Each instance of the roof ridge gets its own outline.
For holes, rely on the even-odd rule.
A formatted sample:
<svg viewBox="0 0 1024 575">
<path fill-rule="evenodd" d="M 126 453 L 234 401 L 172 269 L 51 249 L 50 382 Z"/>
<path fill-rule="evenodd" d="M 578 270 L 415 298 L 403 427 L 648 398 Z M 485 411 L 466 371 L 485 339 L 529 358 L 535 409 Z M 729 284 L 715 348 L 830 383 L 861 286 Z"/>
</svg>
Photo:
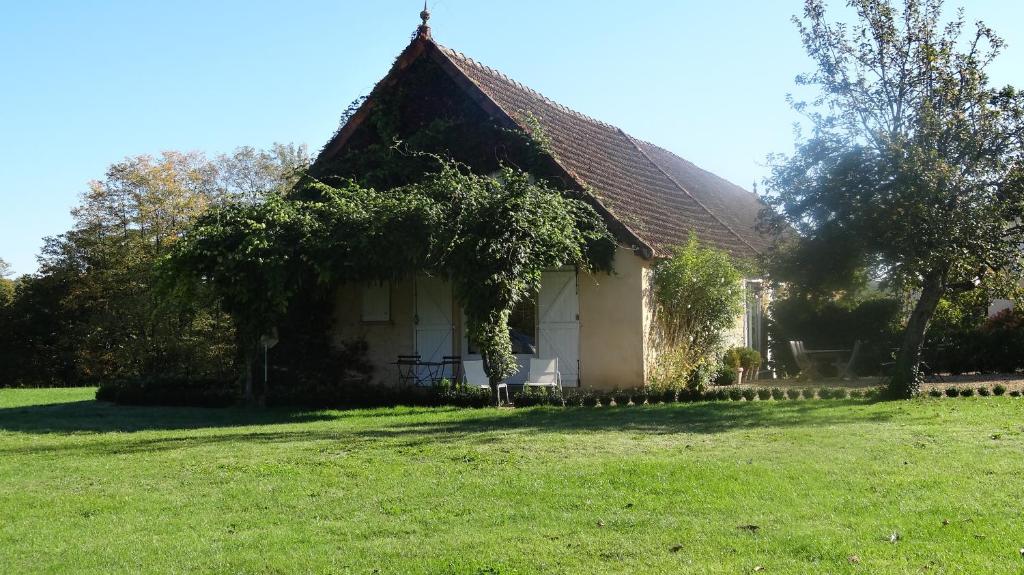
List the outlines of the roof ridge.
<svg viewBox="0 0 1024 575">
<path fill-rule="evenodd" d="M 619 131 L 637 150 L 646 159 L 661 173 L 666 177 L 678 188 L 693 200 L 702 209 L 716 221 L 756 254 L 761 252 L 745 239 L 723 220 L 719 217 L 685 187 L 680 184 L 675 177 L 670 174 L 659 164 L 639 145 L 635 139 L 620 128 Z M 671 152 L 659 147 L 661 149 L 671 154 Z"/>
<path fill-rule="evenodd" d="M 461 52 L 438 43 L 434 42 L 437 47 L 486 72 L 503 79 L 523 90 L 537 97 L 547 104 L 566 113 L 591 122 L 611 129 L 620 130 L 617 126 L 611 124 L 580 112 L 569 107 L 554 100 L 534 89 L 507 75 L 499 70 L 472 58 Z"/>
</svg>

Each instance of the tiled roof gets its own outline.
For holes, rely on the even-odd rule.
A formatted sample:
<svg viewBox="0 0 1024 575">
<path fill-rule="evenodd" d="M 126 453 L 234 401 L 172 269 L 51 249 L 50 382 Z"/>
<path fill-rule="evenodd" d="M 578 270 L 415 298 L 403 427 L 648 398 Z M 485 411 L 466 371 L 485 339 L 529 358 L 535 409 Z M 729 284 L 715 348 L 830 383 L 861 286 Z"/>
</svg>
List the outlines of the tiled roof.
<svg viewBox="0 0 1024 575">
<path fill-rule="evenodd" d="M 763 252 L 768 242 L 755 229 L 758 214 L 763 205 L 755 195 L 659 147 L 634 139 L 620 129 L 567 108 L 499 72 L 455 51 L 438 45 L 439 52 L 446 57 L 491 100 L 519 125 L 529 131 L 532 123 L 539 124 L 557 161 L 572 175 L 584 183 L 611 214 L 659 254 L 669 253 L 672 246 L 684 244 L 692 231 L 702 241 L 744 257 Z"/>
<path fill-rule="evenodd" d="M 763 205 L 755 195 L 661 148 L 633 138 L 620 129 L 569 109 L 495 70 L 427 38 L 418 37 L 399 58 L 395 66 L 374 91 L 397 80 L 397 74 L 417 58 L 431 56 L 440 61 L 458 83 L 479 94 L 470 94 L 489 111 L 529 132 L 538 124 L 555 159 L 564 171 L 592 194 L 604 210 L 650 251 L 666 256 L 674 246 L 684 244 L 692 232 L 701 241 L 742 257 L 748 257 L 765 251 L 769 241 L 755 230 L 757 216 Z M 344 127 L 325 148 L 324 154 L 331 155 L 343 145 L 353 126 Z M 373 93 L 364 105 L 372 105 Z"/>
</svg>

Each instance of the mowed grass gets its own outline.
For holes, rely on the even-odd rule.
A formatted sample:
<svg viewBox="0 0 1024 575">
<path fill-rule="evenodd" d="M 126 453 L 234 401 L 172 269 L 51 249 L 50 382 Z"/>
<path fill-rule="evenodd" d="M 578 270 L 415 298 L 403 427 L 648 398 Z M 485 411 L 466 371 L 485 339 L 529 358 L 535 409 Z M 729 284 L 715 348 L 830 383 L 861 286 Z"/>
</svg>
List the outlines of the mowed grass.
<svg viewBox="0 0 1024 575">
<path fill-rule="evenodd" d="M 1024 401 L 1007 398 L 931 399 L 875 404 L 859 401 L 734 402 L 565 410 L 542 408 L 508 410 L 398 409 L 317 412 L 119 407 L 92 401 L 93 390 L 0 390 L 0 573 L 1022 573 L 1024 538 Z"/>
</svg>

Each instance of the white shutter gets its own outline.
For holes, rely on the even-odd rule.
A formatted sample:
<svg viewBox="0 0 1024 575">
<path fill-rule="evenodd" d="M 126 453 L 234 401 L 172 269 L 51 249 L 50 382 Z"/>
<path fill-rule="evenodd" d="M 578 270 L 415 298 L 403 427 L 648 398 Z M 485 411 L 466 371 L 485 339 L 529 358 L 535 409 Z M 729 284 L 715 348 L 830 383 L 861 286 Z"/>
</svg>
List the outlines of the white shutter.
<svg viewBox="0 0 1024 575">
<path fill-rule="evenodd" d="M 542 359 L 558 358 L 563 386 L 570 387 L 578 385 L 579 375 L 579 306 L 576 271 L 555 271 L 542 274 L 541 289 L 538 298 L 539 332 L 538 356 Z"/>
</svg>

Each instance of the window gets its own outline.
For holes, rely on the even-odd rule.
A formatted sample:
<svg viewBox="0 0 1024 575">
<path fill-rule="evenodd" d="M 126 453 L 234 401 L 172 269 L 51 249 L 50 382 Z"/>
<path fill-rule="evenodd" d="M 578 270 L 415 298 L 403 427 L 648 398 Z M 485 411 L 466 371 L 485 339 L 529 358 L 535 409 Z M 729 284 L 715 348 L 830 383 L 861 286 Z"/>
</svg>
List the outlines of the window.
<svg viewBox="0 0 1024 575">
<path fill-rule="evenodd" d="M 363 285 L 362 293 L 362 303 L 361 318 L 363 322 L 385 322 L 390 321 L 390 285 L 386 282 L 370 282 Z"/>
</svg>

